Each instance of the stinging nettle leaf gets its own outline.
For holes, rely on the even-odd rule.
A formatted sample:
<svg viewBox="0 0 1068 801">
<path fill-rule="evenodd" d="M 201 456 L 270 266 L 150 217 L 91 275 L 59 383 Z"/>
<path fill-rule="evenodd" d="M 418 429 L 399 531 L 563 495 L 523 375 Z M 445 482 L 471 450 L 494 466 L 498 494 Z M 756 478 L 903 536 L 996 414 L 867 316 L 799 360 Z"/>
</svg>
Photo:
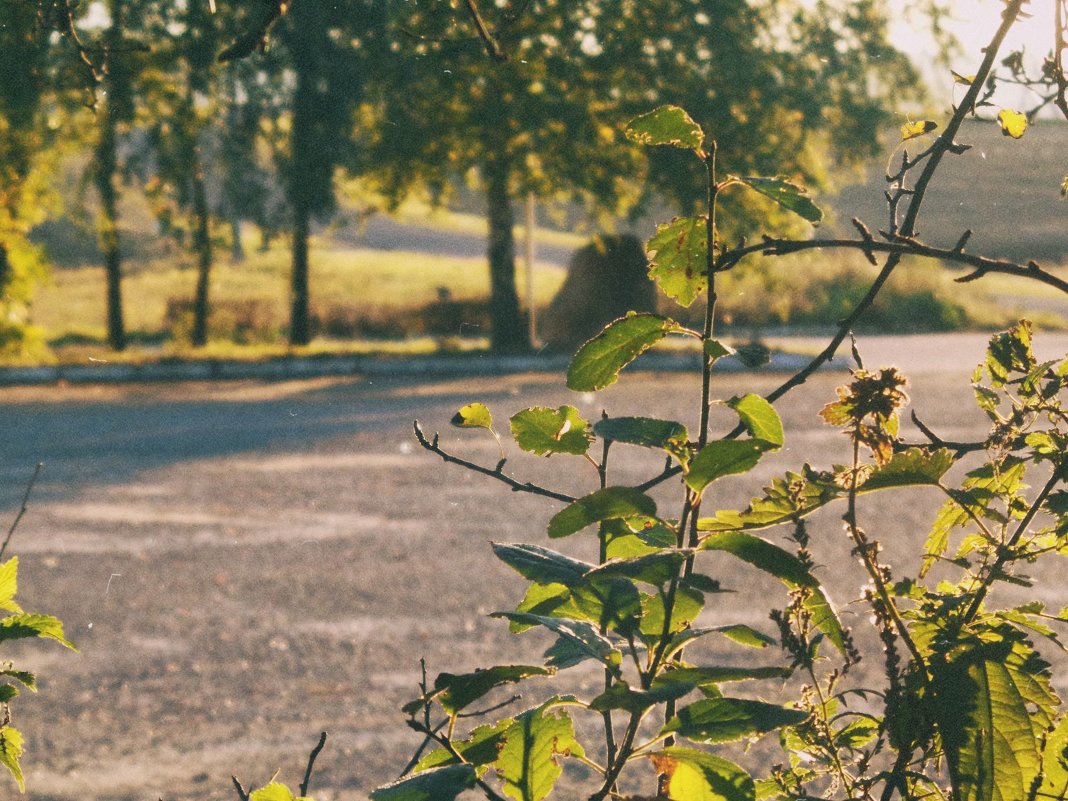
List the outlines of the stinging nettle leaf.
<svg viewBox="0 0 1068 801">
<path fill-rule="evenodd" d="M 595 391 L 615 383 L 621 370 L 649 348 L 661 340 L 670 332 L 679 330 L 678 325 L 671 320 L 656 315 L 631 313 L 610 323 L 602 332 L 584 344 L 579 350 L 569 366 L 567 377 L 567 387 L 575 391 Z"/>
<path fill-rule="evenodd" d="M 656 504 L 653 500 L 639 490 L 628 487 L 607 487 L 577 500 L 556 514 L 549 522 L 548 534 L 551 539 L 569 536 L 592 524 L 611 519 L 624 519 L 638 516 L 653 517 L 656 513 Z"/>
<path fill-rule="evenodd" d="M 585 455 L 593 439 L 588 422 L 580 416 L 579 411 L 573 406 L 566 405 L 555 409 L 544 407 L 533 407 L 514 414 L 510 421 L 512 434 L 518 446 L 524 450 L 540 456 L 550 456 L 554 454 Z"/>
<path fill-rule="evenodd" d="M 665 105 L 634 119 L 626 127 L 626 137 L 639 145 L 668 145 L 700 152 L 704 141 L 704 133 L 700 126 L 679 106 Z"/>
<path fill-rule="evenodd" d="M 493 420 L 489 409 L 482 403 L 475 402 L 461 407 L 451 419 L 450 423 L 454 426 L 464 428 L 479 428 L 492 429 Z"/>
<path fill-rule="evenodd" d="M 798 215 L 814 225 L 818 225 L 822 220 L 824 215 L 822 210 L 807 196 L 807 189 L 784 178 L 756 177 L 744 177 L 737 180 L 774 201 L 784 208 Z"/>
<path fill-rule="evenodd" d="M 677 218 L 658 226 L 655 234 L 647 242 L 646 249 L 650 258 L 649 276 L 656 282 L 663 293 L 684 307 L 689 307 L 708 286 L 707 265 L 708 252 L 707 216 Z"/>
</svg>

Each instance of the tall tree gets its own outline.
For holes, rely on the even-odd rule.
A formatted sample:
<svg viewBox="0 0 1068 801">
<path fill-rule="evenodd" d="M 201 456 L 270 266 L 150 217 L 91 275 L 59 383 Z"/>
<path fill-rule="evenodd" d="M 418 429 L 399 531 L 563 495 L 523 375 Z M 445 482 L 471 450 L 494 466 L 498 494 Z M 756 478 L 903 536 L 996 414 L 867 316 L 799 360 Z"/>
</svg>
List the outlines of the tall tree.
<svg viewBox="0 0 1068 801">
<path fill-rule="evenodd" d="M 412 4 L 396 23 L 395 64 L 382 75 L 383 120 L 374 161 L 395 199 L 419 184 L 443 187 L 476 170 L 487 201 L 493 349 L 518 351 L 530 346 L 517 314 L 511 200 L 523 192 L 577 196 L 599 207 L 616 207 L 628 197 L 628 181 L 639 174 L 634 151 L 622 144 L 621 127 L 630 118 L 668 101 L 685 106 L 715 136 L 731 171 L 764 174 L 785 173 L 823 181 L 832 165 L 870 152 L 888 115 L 886 100 L 891 91 L 912 92 L 917 78 L 887 41 L 885 21 L 889 9 L 879 0 L 861 2 L 741 0 L 526 0 L 482 6 L 493 47 L 474 34 L 469 20 L 443 4 Z M 686 209 L 702 195 L 703 179 L 684 162 L 657 151 L 647 190 Z M 488 56 L 497 47 L 504 60 Z"/>
</svg>

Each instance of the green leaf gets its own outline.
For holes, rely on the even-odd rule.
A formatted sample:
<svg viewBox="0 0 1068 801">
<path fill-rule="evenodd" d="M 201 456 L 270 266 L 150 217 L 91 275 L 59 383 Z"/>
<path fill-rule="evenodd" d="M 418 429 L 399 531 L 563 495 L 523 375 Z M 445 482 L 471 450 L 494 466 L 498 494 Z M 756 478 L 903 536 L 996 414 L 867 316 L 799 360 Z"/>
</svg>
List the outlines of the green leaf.
<svg viewBox="0 0 1068 801">
<path fill-rule="evenodd" d="M 766 451 L 772 448 L 772 444 L 754 439 L 745 440 L 719 440 L 708 443 L 699 451 L 692 461 L 684 479 L 687 485 L 696 492 L 702 492 L 707 485 L 719 478 L 728 475 L 746 473 L 755 466 Z"/>
<path fill-rule="evenodd" d="M 670 623 L 666 630 L 669 634 L 681 631 L 691 624 L 704 608 L 704 597 L 702 593 L 684 586 L 679 586 L 675 594 Z M 664 634 L 665 605 L 663 595 L 642 595 L 642 618 L 638 629 L 648 642 L 654 642 Z"/>
<path fill-rule="evenodd" d="M 823 212 L 807 195 L 807 189 L 783 178 L 755 177 L 744 177 L 737 180 L 771 199 L 787 210 L 793 212 L 814 225 L 818 225 L 823 219 Z"/>
<path fill-rule="evenodd" d="M 744 366 L 751 369 L 755 369 L 769 363 L 771 354 L 770 349 L 764 344 L 758 341 L 752 341 L 743 344 L 736 347 L 734 355 Z"/>
<path fill-rule="evenodd" d="M 6 676 L 14 679 L 33 692 L 37 691 L 35 674 L 31 672 L 19 670 L 12 668 L 0 669 L 0 676 Z"/>
<path fill-rule="evenodd" d="M 677 576 L 681 567 L 689 552 L 678 550 L 660 551 L 629 559 L 614 559 L 594 568 L 585 577 L 591 580 L 599 578 L 624 578 L 637 580 L 659 587 L 667 583 Z"/>
<path fill-rule="evenodd" d="M 903 124 L 900 129 L 901 135 L 901 141 L 907 141 L 929 133 L 937 129 L 939 124 L 931 120 L 920 120 Z"/>
<path fill-rule="evenodd" d="M 14 600 L 17 590 L 17 579 L 18 557 L 13 557 L 0 566 L 0 610 L 20 614 L 24 612 Z"/>
<path fill-rule="evenodd" d="M 555 671 L 543 667 L 523 665 L 496 666 L 466 674 L 457 675 L 446 673 L 439 674 L 435 681 L 434 692 L 444 710 L 451 715 L 458 712 L 485 695 L 497 686 L 508 683 L 516 683 L 530 677 L 552 675 Z"/>
<path fill-rule="evenodd" d="M 672 801 L 754 801 L 756 797 L 754 781 L 746 771 L 732 762 L 702 751 L 679 747 L 670 747 L 649 755 L 658 775 L 665 777 L 666 798 Z"/>
<path fill-rule="evenodd" d="M 739 644 L 756 648 L 764 648 L 778 643 L 775 639 L 749 626 L 742 624 L 733 624 L 714 628 L 712 631 L 720 632 L 729 639 Z"/>
<path fill-rule="evenodd" d="M 817 580 L 797 557 L 776 545 L 754 535 L 739 531 L 727 531 L 707 537 L 701 544 L 701 549 L 725 551 L 780 579 L 790 588 L 804 587 L 807 591 L 804 606 L 810 613 L 812 622 L 842 654 L 847 654 L 847 635 L 832 604 Z"/>
<path fill-rule="evenodd" d="M 834 482 L 830 474 L 818 473 L 806 464 L 800 473 L 789 472 L 782 478 L 775 478 L 770 486 L 765 488 L 764 496 L 752 500 L 748 509 L 742 512 L 730 510 L 719 510 L 714 518 L 702 518 L 698 524 L 699 530 L 706 531 L 739 530 L 752 530 L 765 528 L 800 518 L 820 508 L 824 505 L 842 496 L 844 490 Z"/>
<path fill-rule="evenodd" d="M 747 667 L 719 666 L 704 666 L 669 669 L 656 678 L 653 683 L 654 687 L 662 683 L 688 683 L 700 687 L 705 685 L 752 680 L 762 680 L 788 677 L 793 673 L 790 668 L 775 666 Z"/>
<path fill-rule="evenodd" d="M 628 139 L 640 145 L 668 145 L 700 152 L 703 144 L 704 133 L 699 125 L 682 108 L 672 105 L 665 105 L 632 120 L 628 125 L 625 132 Z"/>
<path fill-rule="evenodd" d="M 294 797 L 290 789 L 285 785 L 273 781 L 263 787 L 252 791 L 249 795 L 249 801 L 312 801 L 305 797 Z"/>
<path fill-rule="evenodd" d="M 677 218 L 658 226 L 656 232 L 647 242 L 646 249 L 650 259 L 649 276 L 656 282 L 663 293 L 684 307 L 689 307 L 699 295 L 707 289 L 708 278 L 707 273 L 708 246 L 707 216 Z"/>
<path fill-rule="evenodd" d="M 521 623 L 541 626 L 551 631 L 567 641 L 568 646 L 573 649 L 572 654 L 580 656 L 581 660 L 594 659 L 617 671 L 623 656 L 593 625 L 585 621 L 552 617 L 523 612 L 495 612 L 490 617 L 503 618 Z M 554 667 L 569 667 L 579 662 L 573 661 L 568 664 L 561 664 L 555 660 L 548 663 Z"/>
<path fill-rule="evenodd" d="M 7 768 L 17 783 L 21 792 L 25 791 L 24 779 L 19 759 L 23 752 L 23 737 L 21 732 L 9 725 L 0 727 L 0 764 Z"/>
<path fill-rule="evenodd" d="M 959 649 L 950 655 L 945 664 L 938 667 L 934 677 L 934 713 L 944 745 L 955 798 L 965 801 L 996 801 L 1026 798 L 1040 767 L 1039 738 L 1052 721 L 1052 711 L 1057 701 L 1048 687 L 1048 664 L 1041 661 L 1024 642 L 995 639 Z"/>
<path fill-rule="evenodd" d="M 1032 324 L 1025 319 L 1007 331 L 996 334 L 990 339 L 984 365 L 996 388 L 1002 388 L 1014 372 L 1027 374 L 1035 365 L 1036 361 L 1032 351 Z"/>
<path fill-rule="evenodd" d="M 369 797 L 373 801 L 454 801 L 462 792 L 475 786 L 477 776 L 474 766 L 466 764 L 458 764 L 427 770 L 401 779 L 372 791 Z"/>
<path fill-rule="evenodd" d="M 645 447 L 662 449 L 678 459 L 681 464 L 687 464 L 689 457 L 687 448 L 688 438 L 687 429 L 679 422 L 643 417 L 617 417 L 603 419 L 594 425 L 593 430 L 596 435 L 607 441 L 620 442 Z"/>
<path fill-rule="evenodd" d="M 638 516 L 655 516 L 657 506 L 653 500 L 636 489 L 628 487 L 609 487 L 594 492 L 573 502 L 555 515 L 550 521 L 548 528 L 549 538 L 561 538 L 575 533 L 590 525 L 606 520 L 621 519 Z"/>
<path fill-rule="evenodd" d="M 704 342 L 703 350 L 706 357 L 713 363 L 724 357 L 734 354 L 736 350 L 714 339 L 709 339 Z"/>
<path fill-rule="evenodd" d="M 584 455 L 588 450 L 593 438 L 588 422 L 582 418 L 575 407 L 565 405 L 555 409 L 544 407 L 535 407 L 520 411 L 511 418 L 511 432 L 518 446 L 524 450 L 539 455 L 567 454 Z"/>
<path fill-rule="evenodd" d="M 514 718 L 505 718 L 492 725 L 477 726 L 466 740 L 452 740 L 453 748 L 462 756 L 465 762 L 478 768 L 496 762 L 504 733 L 514 722 Z M 430 752 L 414 766 L 413 772 L 418 773 L 445 765 L 460 764 L 455 756 L 443 747 Z"/>
<path fill-rule="evenodd" d="M 810 717 L 807 712 L 754 700 L 720 697 L 701 700 L 683 708 L 663 727 L 662 734 L 677 734 L 696 742 L 713 743 L 728 742 L 766 733 L 785 726 L 797 725 Z"/>
<path fill-rule="evenodd" d="M 0 620 L 0 642 L 17 639 L 30 638 L 44 638 L 56 640 L 66 647 L 77 651 L 75 646 L 65 639 L 62 622 L 57 618 L 49 615 L 33 614 L 18 614 Z"/>
<path fill-rule="evenodd" d="M 615 383 L 621 370 L 650 347 L 659 341 L 670 332 L 678 330 L 677 324 L 670 320 L 656 315 L 631 313 L 608 324 L 604 330 L 581 347 L 569 366 L 567 377 L 567 386 L 574 391 L 595 391 Z"/>
<path fill-rule="evenodd" d="M 512 544 L 490 543 L 495 555 L 525 578 L 543 585 L 555 583 L 570 587 L 582 581 L 586 573 L 594 568 L 593 564 L 576 559 L 538 545 L 526 544 Z"/>
<path fill-rule="evenodd" d="M 663 682 L 656 684 L 648 690 L 632 690 L 626 682 L 620 681 L 590 702 L 590 708 L 596 711 L 606 711 L 616 709 L 621 709 L 634 714 L 639 714 L 656 705 L 681 698 L 693 690 L 696 685 L 692 683 L 676 682 L 671 683 Z"/>
<path fill-rule="evenodd" d="M 753 438 L 768 443 L 777 448 L 781 447 L 784 443 L 784 433 L 781 419 L 771 403 L 762 397 L 754 394 L 748 394 L 744 396 L 732 398 L 727 404 L 738 414 L 742 423 Z"/>
<path fill-rule="evenodd" d="M 551 702 L 520 715 L 504 734 L 504 742 L 495 765 L 502 780 L 504 793 L 518 801 L 540 801 L 550 794 L 562 770 L 557 761 L 559 757 L 584 756 L 584 751 L 574 735 L 573 723 L 565 710 L 546 711 Z"/>
<path fill-rule="evenodd" d="M 954 463 L 953 453 L 945 448 L 931 452 L 921 448 L 910 448 L 905 451 L 895 453 L 888 463 L 876 469 L 862 484 L 859 492 L 867 492 L 894 487 L 924 485 L 938 485 L 942 477 Z"/>
<path fill-rule="evenodd" d="M 493 422 L 491 413 L 484 404 L 476 402 L 464 406 L 459 409 L 450 421 L 453 426 L 464 428 L 484 428 L 491 431 Z"/>
<path fill-rule="evenodd" d="M 1041 764 L 1043 779 L 1036 797 L 1038 799 L 1063 799 L 1068 792 L 1068 715 L 1062 715 L 1051 732 L 1047 735 L 1041 757 Z"/>
</svg>

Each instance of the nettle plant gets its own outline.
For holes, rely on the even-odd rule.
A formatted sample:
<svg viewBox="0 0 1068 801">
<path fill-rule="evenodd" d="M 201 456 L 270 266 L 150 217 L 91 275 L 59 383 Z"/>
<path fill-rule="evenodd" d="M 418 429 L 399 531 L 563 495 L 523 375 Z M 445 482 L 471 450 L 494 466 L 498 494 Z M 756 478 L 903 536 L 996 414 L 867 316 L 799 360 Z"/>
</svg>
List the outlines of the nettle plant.
<svg viewBox="0 0 1068 801">
<path fill-rule="evenodd" d="M 1053 688 L 1052 666 L 1035 648 L 1039 637 L 1059 648 L 1055 626 L 1068 622 L 1068 610 L 1048 610 L 1038 601 L 1001 609 L 991 592 L 1002 581 L 1028 586 L 1027 574 L 1038 559 L 1068 553 L 1068 411 L 1063 407 L 1068 361 L 1038 362 L 1032 351 L 1030 322 L 995 336 L 973 379 L 976 402 L 992 424 L 981 443 L 946 442 L 917 420 L 926 442 L 906 443 L 898 432 L 907 381 L 895 368 L 865 370 L 854 346 L 857 369 L 819 415 L 846 434 L 852 446 L 849 464 L 801 468 L 776 479 L 743 510 L 710 509 L 718 479 L 745 475 L 786 440 L 774 403 L 832 357 L 903 256 L 932 258 L 969 266 L 968 281 L 992 271 L 1022 275 L 1068 290 L 1063 281 L 1034 264 L 1021 265 L 966 254 L 967 233 L 950 249 L 917 240 L 915 228 L 924 193 L 942 157 L 968 150 L 954 139 L 964 119 L 991 101 L 996 53 L 1024 4 L 1013 0 L 976 76 L 957 78 L 968 89 L 938 138 L 913 158 L 903 146 L 900 170 L 888 176 L 889 227 L 876 235 L 857 220 L 858 239 L 764 240 L 727 247 L 717 238 L 716 201 L 724 191 L 756 191 L 814 223 L 822 214 L 802 188 L 785 179 L 717 175 L 716 146 L 682 109 L 664 106 L 631 122 L 627 134 L 637 143 L 686 149 L 708 167 L 708 213 L 663 224 L 650 241 L 651 275 L 663 292 L 685 306 L 704 293 L 706 314 L 701 332 L 655 314 L 632 314 L 613 322 L 580 349 L 568 369 L 567 386 L 580 393 L 603 389 L 638 356 L 669 336 L 689 337 L 699 342 L 704 356 L 697 431 L 669 419 L 607 416 L 591 424 L 573 406 L 528 408 L 511 417 L 511 434 L 520 449 L 541 456 L 574 456 L 596 464 L 601 488 L 579 497 L 518 479 L 496 466 L 479 465 L 450 453 L 415 425 L 421 445 L 449 462 L 565 504 L 548 522 L 548 538 L 596 537 L 598 560 L 586 562 L 540 544 L 493 544 L 494 554 L 530 584 L 516 610 L 494 613 L 516 631 L 544 628 L 556 639 L 536 664 L 509 664 L 428 679 L 403 711 L 424 742 L 398 780 L 371 793 L 374 801 L 448 801 L 471 789 L 493 800 L 539 801 L 551 793 L 569 759 L 585 764 L 568 785 L 569 797 L 689 801 L 833 798 L 874 800 L 940 798 L 958 801 L 1028 801 L 1068 797 L 1068 719 Z M 816 248 L 853 249 L 881 268 L 866 298 L 844 321 L 825 351 L 771 394 L 715 399 L 712 379 L 716 362 L 732 351 L 715 337 L 716 276 L 755 254 L 778 256 Z M 854 554 L 869 578 L 861 598 L 836 598 L 867 607 L 877 645 L 863 654 L 836 611 L 831 589 L 824 587 L 809 548 L 805 516 L 831 504 L 839 505 Z M 932 487 L 946 496 L 930 527 L 918 576 L 899 577 L 861 524 L 862 498 L 876 492 L 911 492 Z M 706 570 L 707 552 L 726 554 L 786 585 L 786 605 L 768 611 L 775 637 L 741 623 L 699 628 L 695 621 L 724 588 Z M 603 673 L 603 684 L 592 698 L 558 693 L 514 714 L 492 692 L 592 663 Z M 669 462 L 661 472 L 632 487 L 612 483 L 608 455 L 621 443 L 666 452 Z M 775 664 L 742 667 L 703 663 L 699 639 L 721 634 L 741 648 L 779 645 L 782 656 Z M 729 758 L 724 745 L 775 733 L 781 750 L 756 776 Z M 730 688 L 769 678 L 797 691 L 787 703 L 773 703 Z M 476 402 L 458 410 L 454 425 L 493 431 L 490 410 Z M 647 492 L 669 480 L 679 481 L 679 504 L 665 515 Z M 850 668 L 862 659 L 878 661 L 881 687 L 856 686 Z M 724 404 L 738 415 L 735 430 L 716 435 L 709 422 L 712 404 Z M 1020 138 L 1028 117 L 1006 108 L 997 116 L 1007 137 Z M 931 133 L 938 124 L 925 120 L 902 127 L 903 142 Z M 967 473 L 955 487 L 945 478 L 951 467 L 966 458 Z M 758 531 L 785 533 L 786 548 Z M 936 563 L 942 579 L 928 577 Z"/>
</svg>

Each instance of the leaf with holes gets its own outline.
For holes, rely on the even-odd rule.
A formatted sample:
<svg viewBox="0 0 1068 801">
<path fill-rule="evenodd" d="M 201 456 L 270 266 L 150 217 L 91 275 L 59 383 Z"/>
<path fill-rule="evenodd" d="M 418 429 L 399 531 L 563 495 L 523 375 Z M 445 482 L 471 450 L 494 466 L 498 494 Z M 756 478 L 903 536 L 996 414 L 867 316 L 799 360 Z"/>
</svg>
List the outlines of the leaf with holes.
<svg viewBox="0 0 1068 801">
<path fill-rule="evenodd" d="M 544 407 L 534 407 L 523 410 L 513 415 L 510 421 L 513 438 L 521 449 L 540 456 L 550 456 L 554 454 L 585 455 L 593 439 L 589 424 L 573 406 L 566 405 L 555 409 Z"/>
<path fill-rule="evenodd" d="M 756 795 L 754 781 L 746 771 L 737 765 L 707 752 L 681 747 L 669 747 L 649 755 L 657 774 L 664 778 L 663 786 L 669 801 L 755 801 Z"/>
<path fill-rule="evenodd" d="M 707 251 L 708 247 L 707 216 L 677 218 L 658 227 L 655 234 L 647 242 L 646 249 L 650 258 L 649 276 L 656 282 L 663 293 L 684 307 L 689 307 L 707 287 Z"/>
<path fill-rule="evenodd" d="M 823 219 L 823 212 L 808 196 L 805 188 L 784 178 L 756 177 L 745 177 L 735 179 L 761 194 L 771 199 L 784 208 L 798 215 L 814 225 L 818 225 Z"/>
<path fill-rule="evenodd" d="M 665 105 L 632 120 L 626 127 L 626 137 L 637 144 L 650 146 L 665 145 L 694 150 L 700 152 L 704 139 L 704 133 L 700 126 L 692 119 L 684 109 L 673 105 Z"/>
</svg>

